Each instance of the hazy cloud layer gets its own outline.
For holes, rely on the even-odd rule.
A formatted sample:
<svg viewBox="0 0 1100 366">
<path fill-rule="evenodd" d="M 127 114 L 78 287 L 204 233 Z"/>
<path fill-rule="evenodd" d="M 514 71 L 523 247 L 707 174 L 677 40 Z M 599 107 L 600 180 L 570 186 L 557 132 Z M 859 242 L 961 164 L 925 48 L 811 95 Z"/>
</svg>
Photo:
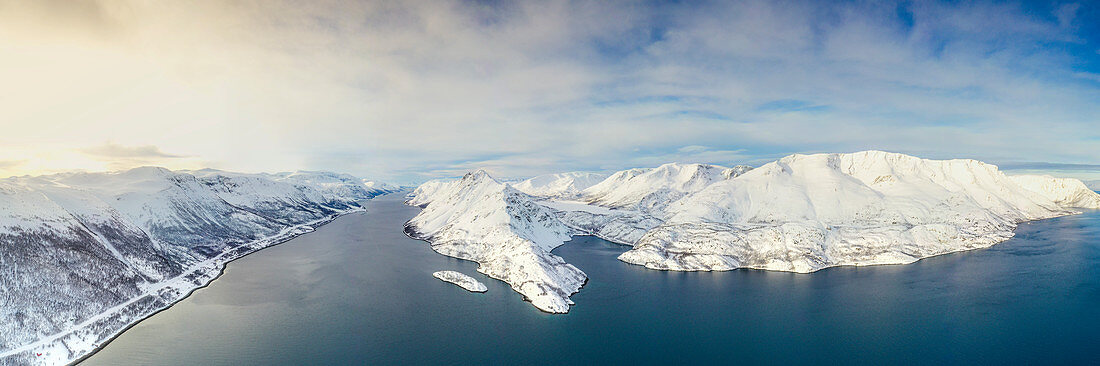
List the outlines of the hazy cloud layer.
<svg viewBox="0 0 1100 366">
<path fill-rule="evenodd" d="M 132 168 L 138 166 L 171 164 L 175 165 L 182 159 L 192 158 L 191 157 L 166 153 L 162 151 L 157 147 L 152 145 L 128 147 L 119 145 L 112 143 L 107 143 L 102 145 L 78 149 L 77 151 L 95 160 L 102 162 L 107 169 L 116 170 Z"/>
<path fill-rule="evenodd" d="M 1037 162 L 1010 162 L 998 164 L 1000 169 L 1010 175 L 1025 174 L 1029 174 L 1050 175 L 1060 177 L 1066 177 L 1079 179 L 1083 181 L 1093 189 L 1100 189 L 1100 164 L 1073 164 L 1059 163 Z"/>
<path fill-rule="evenodd" d="M 25 163 L 25 161 L 21 160 L 2 160 L 4 161 L 0 161 L 0 169 L 11 169 L 19 166 Z"/>
<path fill-rule="evenodd" d="M 1100 11 L 1091 3 L 1006 3 L 742 1 L 681 3 L 552 1 L 508 3 L 461 1 L 348 2 L 244 1 L 171 2 L 87 1 L 0 1 L 0 81 L 0 160 L 28 160 L 27 164 L 0 168 L 0 173 L 109 168 L 151 163 L 182 168 L 205 166 L 237 170 L 327 169 L 404 182 L 457 174 L 481 166 L 507 177 L 568 170 L 608 170 L 680 160 L 723 164 L 758 163 L 790 153 L 882 149 L 936 158 L 967 157 L 993 161 L 1046 161 L 1100 165 L 1100 58 L 1096 24 Z M 87 155 L 106 141 L 117 143 L 107 154 Z"/>
<path fill-rule="evenodd" d="M 80 151 L 86 154 L 100 157 L 113 158 L 127 158 L 148 159 L 152 160 L 159 159 L 168 159 L 181 158 L 186 156 L 170 154 L 161 151 L 158 147 L 150 145 L 130 147 L 109 143 L 103 145 L 80 149 Z"/>
</svg>

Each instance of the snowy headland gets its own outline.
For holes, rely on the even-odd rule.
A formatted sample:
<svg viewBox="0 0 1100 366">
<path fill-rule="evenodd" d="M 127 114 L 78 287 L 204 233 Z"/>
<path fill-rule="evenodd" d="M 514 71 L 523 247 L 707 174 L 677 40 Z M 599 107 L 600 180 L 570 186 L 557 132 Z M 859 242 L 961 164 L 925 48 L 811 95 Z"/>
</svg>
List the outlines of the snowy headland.
<svg viewBox="0 0 1100 366">
<path fill-rule="evenodd" d="M 1082 209 L 1100 209 L 1100 196 L 1079 180 L 1039 176 L 1008 176 L 993 165 L 967 159 L 931 160 L 877 150 L 846 154 L 791 155 L 756 168 L 744 166 L 726 167 L 702 164 L 666 164 L 656 168 L 623 170 L 598 181 L 592 173 L 566 173 L 541 176 L 513 184 L 504 183 L 479 170 L 452 181 L 433 181 L 416 188 L 407 202 L 424 210 L 405 225 L 408 235 L 427 241 L 440 254 L 479 262 L 478 271 L 507 283 L 540 310 L 552 313 L 568 313 L 571 296 L 588 280 L 584 272 L 549 252 L 574 235 L 591 235 L 633 247 L 618 259 L 657 270 L 710 271 L 746 268 L 807 273 L 834 266 L 904 264 L 935 255 L 984 248 L 1010 239 L 1018 223 L 1073 214 Z"/>
</svg>

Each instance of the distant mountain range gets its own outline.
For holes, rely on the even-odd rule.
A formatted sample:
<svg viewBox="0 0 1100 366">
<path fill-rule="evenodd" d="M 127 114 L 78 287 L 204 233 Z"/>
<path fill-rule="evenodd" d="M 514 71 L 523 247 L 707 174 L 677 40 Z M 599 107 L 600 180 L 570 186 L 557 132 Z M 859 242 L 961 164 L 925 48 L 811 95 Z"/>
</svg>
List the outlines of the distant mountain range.
<svg viewBox="0 0 1100 366">
<path fill-rule="evenodd" d="M 988 247 L 1011 238 L 1017 223 L 1072 214 L 1079 208 L 1100 209 L 1100 196 L 1077 180 L 1038 176 L 1006 176 L 995 166 L 972 160 L 930 160 L 894 153 L 868 151 L 849 154 L 792 155 L 756 168 L 690 164 L 667 164 L 656 168 L 622 170 L 596 183 L 598 175 L 569 173 L 541 176 L 514 184 L 502 183 L 481 170 L 454 181 L 432 181 L 417 188 L 408 202 L 424 210 L 405 225 L 407 234 L 430 242 L 433 249 L 445 255 L 479 262 L 481 272 L 510 284 L 537 308 L 552 313 L 565 313 L 573 302 L 568 297 L 579 290 L 588 278 L 582 271 L 549 252 L 574 235 L 591 235 L 634 247 L 619 257 L 622 261 L 660 270 L 705 271 L 749 268 L 807 273 L 831 266 L 910 263 L 929 256 Z"/>
<path fill-rule="evenodd" d="M 116 173 L 72 173 L 33 177 L 14 177 L 0 180 L 0 364 L 66 363 L 78 359 L 134 322 L 176 302 L 217 276 L 227 261 L 291 238 L 344 213 L 361 210 L 357 201 L 394 191 L 395 187 L 369 182 L 347 175 L 322 172 L 301 172 L 270 174 L 241 174 L 214 170 L 172 171 L 161 168 L 145 167 Z"/>
</svg>

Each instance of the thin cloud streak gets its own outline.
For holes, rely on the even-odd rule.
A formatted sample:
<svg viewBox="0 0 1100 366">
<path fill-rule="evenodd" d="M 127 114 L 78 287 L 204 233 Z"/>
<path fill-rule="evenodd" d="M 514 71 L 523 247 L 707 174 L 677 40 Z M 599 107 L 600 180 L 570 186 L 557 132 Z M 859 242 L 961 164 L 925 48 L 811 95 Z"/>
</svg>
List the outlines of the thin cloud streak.
<svg viewBox="0 0 1100 366">
<path fill-rule="evenodd" d="M 132 158 L 155 159 L 174 159 L 188 157 L 181 155 L 169 154 L 162 151 L 157 147 L 152 145 L 128 147 L 110 143 L 104 145 L 79 149 L 80 152 L 93 156 L 111 158 Z"/>
<path fill-rule="evenodd" d="M 19 166 L 25 163 L 27 161 L 23 160 L 3 160 L 5 161 L 0 161 L 0 169 L 8 169 Z"/>
</svg>

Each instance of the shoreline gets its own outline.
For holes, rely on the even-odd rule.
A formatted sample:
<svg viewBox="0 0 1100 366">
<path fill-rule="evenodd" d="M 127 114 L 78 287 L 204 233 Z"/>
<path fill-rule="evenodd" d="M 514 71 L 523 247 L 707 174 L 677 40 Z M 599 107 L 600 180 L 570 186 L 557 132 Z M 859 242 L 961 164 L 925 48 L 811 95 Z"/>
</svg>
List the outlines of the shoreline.
<svg viewBox="0 0 1100 366">
<path fill-rule="evenodd" d="M 435 247 L 430 237 L 422 237 L 417 230 L 416 225 L 409 225 L 410 221 L 406 221 L 402 230 L 405 236 L 411 239 L 424 242 L 428 244 L 430 250 L 439 255 L 450 258 L 476 263 L 478 266 L 477 272 L 493 280 L 499 281 L 509 286 L 514 292 L 520 296 L 523 302 L 532 303 L 531 299 L 522 293 L 514 286 L 510 283 L 502 279 L 494 277 L 481 271 L 482 263 L 473 259 L 457 257 L 441 253 Z M 580 292 L 589 281 L 589 277 L 585 274 L 585 279 L 577 290 L 569 294 L 566 299 L 572 301 L 568 298 Z M 544 314 L 557 315 L 561 315 L 568 314 L 568 310 L 562 313 L 551 312 L 532 305 L 535 309 Z M 406 202 L 405 206 L 417 207 L 423 210 L 424 206 L 416 205 L 411 205 Z M 563 244 L 551 249 L 548 253 L 552 254 L 553 249 L 563 246 L 565 242 Z M 570 309 L 576 304 L 570 304 L 568 309 Z M 442 280 L 446 283 L 451 281 Z M 595 235 L 585 235 L 589 237 Z M 626 245 L 624 244 L 615 243 L 621 245 Z"/>
<path fill-rule="evenodd" d="M 319 228 L 346 215 L 367 212 L 363 207 L 336 213 L 329 217 L 309 222 L 286 227 L 280 233 L 232 248 L 204 262 L 211 264 L 218 270 L 202 273 L 203 262 L 198 263 L 192 269 L 172 278 L 161 282 L 169 284 L 128 300 L 101 313 L 92 315 L 79 327 L 70 328 L 63 332 L 47 336 L 34 342 L 13 348 L 0 357 L 0 363 L 17 362 L 19 354 L 31 353 L 30 364 L 35 364 L 35 348 L 48 345 L 60 341 L 64 344 L 64 339 L 92 326 L 97 322 L 125 312 L 129 308 L 147 298 L 151 301 L 164 300 L 160 295 L 160 291 L 171 288 L 171 281 L 198 273 L 204 276 L 213 275 L 201 285 L 191 288 L 184 294 L 151 312 L 134 319 L 101 341 L 95 341 L 93 347 L 75 359 L 64 361 L 64 365 L 76 365 L 93 356 L 128 330 L 145 320 L 168 309 L 187 298 L 199 290 L 208 286 L 223 275 L 229 263 L 266 249 L 282 244 L 299 237 L 313 232 Z M 247 247 L 258 244 L 263 246 L 249 250 Z M 243 248 L 248 250 L 242 253 L 232 254 Z M 224 259 L 220 264 L 218 259 Z M 48 339 L 47 343 L 42 342 Z"/>
<path fill-rule="evenodd" d="M 68 366 L 72 366 L 77 365 L 96 354 L 127 331 L 144 321 L 170 308 L 188 298 L 196 292 L 209 286 L 222 276 L 230 263 L 267 249 L 272 248 L 285 243 L 302 236 L 312 233 L 318 229 L 344 216 L 357 213 L 365 213 L 367 210 L 360 209 L 341 213 L 323 222 L 305 225 L 311 226 L 313 230 L 288 237 L 282 240 L 275 241 L 270 245 L 262 247 L 226 261 L 222 263 L 216 275 L 202 285 L 192 289 L 184 295 L 167 305 L 129 324 L 115 333 L 99 344 L 86 354 L 66 364 Z"/>
<path fill-rule="evenodd" d="M 622 259 L 621 255 L 633 249 L 636 245 L 624 243 L 601 236 L 596 231 L 588 230 L 572 225 L 561 219 L 562 224 L 574 231 L 568 240 L 546 252 L 553 254 L 553 250 L 561 247 L 578 236 L 591 236 L 629 249 L 617 256 L 616 260 L 627 265 L 639 266 L 649 270 L 668 272 L 727 272 L 739 270 L 771 271 L 792 273 L 798 275 L 806 275 L 832 268 L 849 268 L 909 265 L 927 259 L 952 254 L 970 252 L 988 249 L 1009 241 L 1016 237 L 1017 231 L 1023 225 L 1066 217 L 1084 214 L 1091 211 L 1100 212 L 1100 209 L 1093 209 L 1078 207 L 1066 207 L 1053 216 L 1036 218 L 1011 223 L 1012 227 L 1004 236 L 998 236 L 993 233 L 986 234 L 995 237 L 993 242 L 982 246 L 956 248 L 942 252 L 914 257 L 911 261 L 895 262 L 841 263 L 823 266 L 804 272 L 792 270 L 780 270 L 768 268 L 748 266 L 738 266 L 733 268 L 707 269 L 656 268 L 646 264 L 630 262 Z M 403 233 L 408 237 L 415 240 L 426 242 L 433 251 L 444 256 L 473 262 L 478 264 L 478 272 L 492 279 L 506 283 L 516 292 L 520 294 L 524 302 L 533 303 L 530 299 L 509 282 L 489 275 L 481 271 L 483 265 L 480 261 L 448 255 L 436 250 L 432 236 L 423 234 L 410 218 L 403 226 Z M 585 273 L 585 279 L 576 290 L 564 297 L 571 302 L 571 297 L 581 291 L 589 281 L 589 277 Z M 537 310 L 549 314 L 567 314 L 575 304 L 570 304 L 563 313 L 551 312 L 535 306 Z M 426 205 L 413 205 L 406 202 L 406 205 L 424 209 Z"/>
</svg>

